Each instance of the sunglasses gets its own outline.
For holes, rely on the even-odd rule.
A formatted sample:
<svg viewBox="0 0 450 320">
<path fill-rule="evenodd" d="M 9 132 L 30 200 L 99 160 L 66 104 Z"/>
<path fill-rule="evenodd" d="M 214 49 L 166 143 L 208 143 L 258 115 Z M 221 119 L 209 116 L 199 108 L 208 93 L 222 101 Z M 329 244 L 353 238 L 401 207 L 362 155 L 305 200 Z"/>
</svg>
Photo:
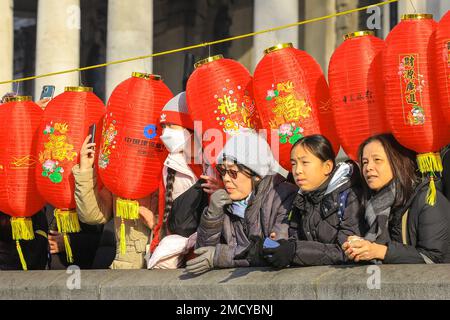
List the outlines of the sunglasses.
<svg viewBox="0 0 450 320">
<path fill-rule="evenodd" d="M 228 174 L 232 179 L 236 179 L 239 171 L 237 170 L 227 169 L 223 166 L 218 165 L 217 164 L 216 169 L 222 178 L 223 177 L 228 173 Z"/>
</svg>

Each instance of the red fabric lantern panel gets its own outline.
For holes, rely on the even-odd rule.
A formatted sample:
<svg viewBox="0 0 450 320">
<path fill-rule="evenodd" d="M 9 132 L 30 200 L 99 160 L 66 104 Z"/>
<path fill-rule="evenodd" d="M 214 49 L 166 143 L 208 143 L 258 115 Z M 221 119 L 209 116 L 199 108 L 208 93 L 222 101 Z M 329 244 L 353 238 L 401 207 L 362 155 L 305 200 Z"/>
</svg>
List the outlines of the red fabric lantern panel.
<svg viewBox="0 0 450 320">
<path fill-rule="evenodd" d="M 217 55 L 195 63 L 195 70 L 190 77 L 187 83 L 186 94 L 188 106 L 191 116 L 194 121 L 201 121 L 204 133 L 202 141 L 203 145 L 205 159 L 211 164 L 215 164 L 217 156 L 225 144 L 227 135 L 238 135 L 242 130 L 255 129 L 259 129 L 259 120 L 257 112 L 253 102 L 252 91 L 251 76 L 249 72 L 243 65 L 236 61 L 229 59 L 224 59 L 222 55 Z M 208 133 L 207 129 L 216 129 L 223 135 L 220 137 Z M 216 140 L 221 138 L 222 141 Z"/>
<path fill-rule="evenodd" d="M 435 35 L 435 48 L 436 70 L 437 88 L 438 86 L 438 94 L 440 101 L 439 105 L 447 123 L 450 124 L 450 11 L 448 11 L 442 18 L 438 25 Z"/>
<path fill-rule="evenodd" d="M 14 217 L 31 217 L 45 206 L 45 201 L 38 193 L 34 172 L 39 163 L 34 153 L 38 131 L 43 112 L 41 108 L 31 101 L 31 97 L 16 97 L 10 98 L 10 102 L 0 105 L 0 211 L 5 213 Z"/>
<path fill-rule="evenodd" d="M 253 83 L 253 90 L 258 111 L 261 121 L 262 127 L 278 131 L 278 141 L 269 140 L 273 150 L 279 143 L 279 162 L 286 169 L 290 170 L 290 151 L 294 143 L 304 136 L 314 134 L 323 134 L 332 142 L 334 150 L 338 152 L 339 146 L 335 131 L 328 86 L 320 67 L 314 59 L 304 51 L 296 49 L 290 43 L 276 46 L 265 50 L 265 55 L 255 68 Z"/>
<path fill-rule="evenodd" d="M 330 61 L 328 78 L 336 129 L 339 139 L 344 150 L 351 159 L 356 160 L 359 146 L 364 140 L 373 135 L 388 132 L 388 127 L 385 119 L 384 106 L 384 92 L 382 62 L 382 52 L 385 47 L 384 41 L 374 36 L 374 31 L 361 31 L 346 35 L 345 40 L 334 52 Z"/>
<path fill-rule="evenodd" d="M 431 15 L 416 14 L 414 15 L 405 15 L 400 23 L 391 31 L 386 40 L 387 46 L 383 55 L 383 69 L 385 84 L 385 97 L 386 115 L 391 131 L 400 143 L 406 147 L 420 153 L 435 152 L 449 142 L 450 131 L 438 106 L 437 87 L 433 73 L 433 66 L 434 58 L 431 51 L 430 43 L 432 35 L 436 28 L 436 24 Z"/>
<path fill-rule="evenodd" d="M 102 138 L 99 150 L 98 170 L 104 184 L 113 194 L 125 199 L 139 199 L 149 195 L 158 188 L 162 170 L 162 165 L 167 152 L 159 137 L 162 132 L 157 127 L 162 108 L 173 96 L 169 88 L 165 85 L 160 76 L 138 73 L 133 73 L 133 76 L 119 84 L 114 90 L 109 98 L 106 116 L 103 123 Z"/>
<path fill-rule="evenodd" d="M 93 123 L 100 129 L 102 119 L 106 111 L 105 107 L 101 100 L 92 92 L 92 88 L 86 87 L 66 87 L 65 92 L 52 99 L 46 107 L 39 131 L 37 146 L 37 156 L 39 160 L 39 165 L 36 170 L 36 177 L 40 194 L 57 209 L 74 209 L 76 206 L 74 198 L 74 178 L 71 170 L 73 166 L 79 163 L 79 152 L 83 143 L 89 132 L 89 128 Z M 101 136 L 98 129 L 95 136 Z"/>
</svg>

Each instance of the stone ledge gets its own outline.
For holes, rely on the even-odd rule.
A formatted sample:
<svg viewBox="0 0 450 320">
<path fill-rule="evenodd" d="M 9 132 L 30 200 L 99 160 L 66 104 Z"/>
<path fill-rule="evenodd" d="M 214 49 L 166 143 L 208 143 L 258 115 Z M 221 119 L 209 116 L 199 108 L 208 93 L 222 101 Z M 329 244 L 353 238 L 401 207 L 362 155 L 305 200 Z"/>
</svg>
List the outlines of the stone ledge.
<svg viewBox="0 0 450 320">
<path fill-rule="evenodd" d="M 183 270 L 81 270 L 81 289 L 68 290 L 67 281 L 72 275 L 62 271 L 0 271 L 0 299 L 105 299 L 109 300 L 120 299 L 148 299 L 219 300 L 223 299 L 240 300 L 330 299 L 387 299 L 391 300 L 418 299 L 450 299 L 450 265 L 380 265 L 381 289 L 368 289 L 367 281 L 373 273 L 367 268 L 375 266 L 329 266 L 285 269 L 278 271 L 267 268 L 246 268 L 213 270 L 197 277 L 184 274 Z"/>
</svg>

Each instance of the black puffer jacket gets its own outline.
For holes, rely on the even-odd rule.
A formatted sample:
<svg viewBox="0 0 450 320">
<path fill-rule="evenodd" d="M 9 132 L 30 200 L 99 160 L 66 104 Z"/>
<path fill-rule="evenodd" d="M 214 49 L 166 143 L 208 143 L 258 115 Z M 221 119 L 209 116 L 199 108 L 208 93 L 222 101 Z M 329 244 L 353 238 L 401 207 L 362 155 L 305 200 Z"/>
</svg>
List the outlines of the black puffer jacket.
<svg viewBox="0 0 450 320">
<path fill-rule="evenodd" d="M 426 198 L 428 190 L 428 182 L 426 181 L 417 186 L 414 193 L 404 207 L 392 213 L 389 223 L 389 232 L 391 240 L 387 245 L 388 249 L 383 263 L 394 264 L 447 263 L 450 263 L 450 204 L 441 192 L 437 191 L 435 206 L 431 206 L 426 203 Z M 407 245 L 403 245 L 402 230 L 402 217 L 408 211 L 406 230 L 406 237 Z"/>
<path fill-rule="evenodd" d="M 195 233 L 199 225 L 201 216 L 204 210 L 208 205 L 208 194 L 202 190 L 201 184 L 205 183 L 205 180 L 199 179 L 194 185 L 174 200 L 171 211 L 168 218 L 168 228 L 171 234 L 176 234 L 185 237 L 189 237 L 194 233 Z"/>
<path fill-rule="evenodd" d="M 296 239 L 296 251 L 293 261 L 294 265 L 308 266 L 342 264 L 349 262 L 341 247 L 350 235 L 363 235 L 365 231 L 364 210 L 361 201 L 362 197 L 361 180 L 358 169 L 354 163 L 340 163 L 334 172 L 333 176 L 317 190 L 309 193 L 299 193 L 294 201 L 292 210 L 289 219 L 289 237 Z M 344 206 L 344 210 L 339 211 L 339 204 Z"/>
</svg>

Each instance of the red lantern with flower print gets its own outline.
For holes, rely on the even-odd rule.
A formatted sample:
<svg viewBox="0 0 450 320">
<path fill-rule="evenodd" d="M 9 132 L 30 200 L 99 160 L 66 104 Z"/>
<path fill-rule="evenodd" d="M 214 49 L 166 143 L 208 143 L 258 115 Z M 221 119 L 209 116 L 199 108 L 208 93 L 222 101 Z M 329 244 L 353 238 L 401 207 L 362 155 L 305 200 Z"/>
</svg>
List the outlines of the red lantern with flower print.
<svg viewBox="0 0 450 320">
<path fill-rule="evenodd" d="M 277 155 L 276 145 L 279 144 L 279 150 L 278 155 L 280 164 L 286 169 L 290 169 L 290 151 L 293 144 L 304 136 L 314 134 L 322 134 L 328 138 L 332 144 L 336 153 L 340 149 L 335 132 L 328 85 L 318 63 L 306 52 L 293 48 L 291 43 L 277 45 L 265 50 L 265 55 L 255 68 L 253 83 L 253 91 L 258 111 L 263 128 L 275 131 L 271 133 L 269 141 L 276 157 Z"/>
<path fill-rule="evenodd" d="M 21 249 L 19 240 L 34 240 L 34 232 L 31 217 L 44 207 L 45 201 L 38 193 L 34 172 L 38 162 L 34 154 L 38 130 L 43 113 L 42 109 L 33 102 L 29 96 L 18 96 L 7 98 L 7 102 L 0 106 L 0 155 L 0 211 L 11 216 L 12 235 L 15 242 L 23 269 L 27 269 L 26 261 Z"/>
<path fill-rule="evenodd" d="M 356 160 L 359 146 L 364 140 L 373 135 L 387 132 L 389 130 L 385 119 L 384 106 L 384 93 L 382 63 L 382 52 L 385 47 L 384 41 L 374 36 L 374 31 L 358 31 L 344 36 L 345 40 L 335 51 L 331 57 L 328 76 L 336 129 L 339 139 L 344 150 L 351 159 Z"/>
<path fill-rule="evenodd" d="M 447 124 L 450 124 L 450 11 L 448 11 L 442 18 L 438 24 L 435 36 L 435 48 L 436 74 L 439 102 L 440 108 L 446 120 Z"/>
<path fill-rule="evenodd" d="M 92 87 L 66 87 L 65 92 L 55 97 L 49 102 L 44 112 L 39 131 L 36 150 L 39 164 L 36 168 L 36 178 L 39 191 L 46 201 L 55 207 L 55 216 L 59 232 L 63 233 L 65 242 L 67 258 L 69 262 L 74 262 L 66 233 L 80 232 L 80 227 L 76 210 L 76 205 L 74 197 L 75 181 L 71 170 L 73 166 L 79 163 L 79 152 L 84 141 L 89 132 L 90 126 L 94 124 L 99 128 L 103 117 L 106 111 L 104 104 L 92 91 Z M 101 134 L 97 131 L 96 136 L 98 141 Z"/>
<path fill-rule="evenodd" d="M 161 177 L 163 162 L 168 153 L 160 139 L 160 130 L 158 126 L 161 112 L 164 106 L 173 96 L 169 88 L 165 85 L 160 76 L 142 73 L 134 72 L 131 77 L 118 85 L 111 94 L 108 102 L 107 113 L 104 119 L 99 153 L 98 166 L 99 174 L 105 186 L 114 194 L 118 196 L 116 203 L 116 216 L 122 219 L 120 241 L 120 249 L 122 253 L 126 252 L 124 219 L 135 220 L 139 218 L 139 204 L 137 200 L 149 195 L 158 188 Z"/>
<path fill-rule="evenodd" d="M 237 135 L 243 130 L 255 130 L 259 128 L 259 119 L 252 98 L 251 76 L 248 70 L 240 63 L 231 59 L 225 59 L 221 54 L 200 61 L 195 64 L 195 70 L 190 77 L 187 83 L 186 94 L 188 106 L 193 121 L 201 121 L 203 130 L 208 129 L 216 129 L 221 135 L 217 135 L 211 130 L 204 131 L 203 140 L 204 158 L 210 164 L 215 164 L 217 156 L 222 149 L 228 135 Z"/>
<path fill-rule="evenodd" d="M 430 187 L 427 197 L 427 202 L 433 206 L 435 199 L 435 190 L 434 179 L 437 173 L 442 171 L 442 164 L 438 151 L 449 142 L 450 130 L 441 111 L 438 106 L 438 99 L 433 67 L 434 59 L 430 44 L 437 25 L 430 14 L 411 14 L 402 16 L 402 21 L 391 31 L 386 40 L 387 46 L 383 55 L 383 69 L 385 84 L 385 97 L 386 115 L 391 131 L 399 142 L 406 147 L 420 153 L 417 157 L 419 169 L 422 173 L 430 176 Z"/>
</svg>

